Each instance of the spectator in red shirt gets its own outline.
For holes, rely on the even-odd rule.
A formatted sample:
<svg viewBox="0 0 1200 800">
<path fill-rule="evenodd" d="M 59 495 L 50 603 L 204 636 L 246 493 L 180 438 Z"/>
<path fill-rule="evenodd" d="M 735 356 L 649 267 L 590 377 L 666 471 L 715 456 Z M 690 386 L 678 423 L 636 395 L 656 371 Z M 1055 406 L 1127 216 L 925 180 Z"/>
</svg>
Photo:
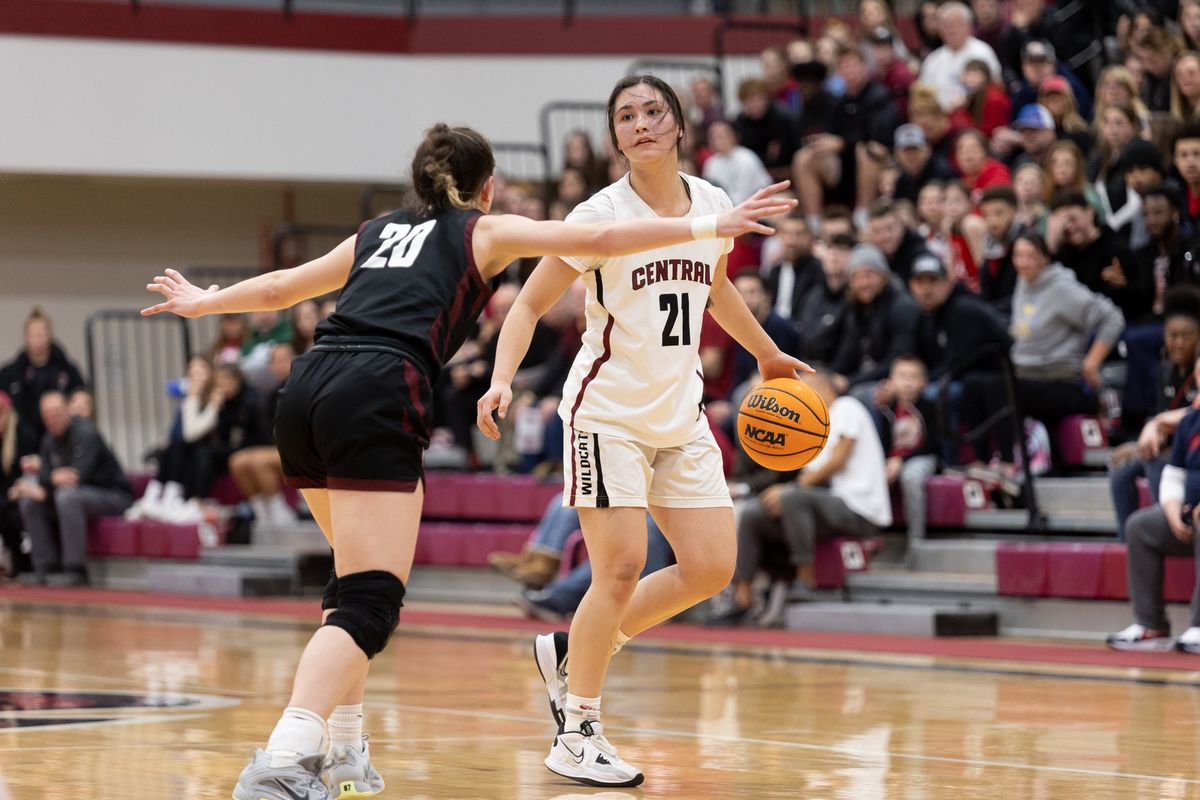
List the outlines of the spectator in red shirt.
<svg viewBox="0 0 1200 800">
<path fill-rule="evenodd" d="M 987 64 L 980 60 L 972 60 L 964 66 L 961 80 L 967 90 L 963 105 L 953 111 L 950 115 L 952 124 L 965 128 L 975 128 L 990 138 L 997 129 L 1005 126 L 1010 118 L 1011 110 L 1011 102 L 1003 86 L 995 81 Z"/>
<path fill-rule="evenodd" d="M 1006 185 L 1011 183 L 1011 174 L 1008 168 L 989 155 L 987 138 L 978 130 L 967 130 L 959 134 L 954 147 L 955 165 L 962 177 L 964 185 L 971 194 L 973 202 L 977 201 L 983 190 L 994 185 Z"/>
</svg>

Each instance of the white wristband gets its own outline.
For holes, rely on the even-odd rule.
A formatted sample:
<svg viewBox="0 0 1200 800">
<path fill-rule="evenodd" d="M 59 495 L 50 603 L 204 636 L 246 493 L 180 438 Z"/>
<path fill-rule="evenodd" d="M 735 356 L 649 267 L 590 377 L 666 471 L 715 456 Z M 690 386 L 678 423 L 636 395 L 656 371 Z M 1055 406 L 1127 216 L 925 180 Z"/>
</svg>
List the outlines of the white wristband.
<svg viewBox="0 0 1200 800">
<path fill-rule="evenodd" d="M 694 240 L 707 240 L 716 238 L 718 215 L 706 215 L 698 217 L 692 219 L 690 223 L 692 238 Z"/>
</svg>

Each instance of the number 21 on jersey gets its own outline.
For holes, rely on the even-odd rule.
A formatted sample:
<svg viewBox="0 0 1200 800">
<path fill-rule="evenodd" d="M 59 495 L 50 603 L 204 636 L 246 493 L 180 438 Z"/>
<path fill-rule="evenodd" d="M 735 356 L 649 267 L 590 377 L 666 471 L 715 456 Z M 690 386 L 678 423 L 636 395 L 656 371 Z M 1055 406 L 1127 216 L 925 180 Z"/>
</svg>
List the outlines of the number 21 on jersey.
<svg viewBox="0 0 1200 800">
<path fill-rule="evenodd" d="M 375 253 L 362 264 L 362 268 L 372 269 L 389 267 L 396 268 L 407 268 L 413 266 L 425 241 L 436 224 L 437 220 L 430 220 L 415 226 L 403 223 L 388 223 L 379 235 L 383 241 Z"/>
</svg>

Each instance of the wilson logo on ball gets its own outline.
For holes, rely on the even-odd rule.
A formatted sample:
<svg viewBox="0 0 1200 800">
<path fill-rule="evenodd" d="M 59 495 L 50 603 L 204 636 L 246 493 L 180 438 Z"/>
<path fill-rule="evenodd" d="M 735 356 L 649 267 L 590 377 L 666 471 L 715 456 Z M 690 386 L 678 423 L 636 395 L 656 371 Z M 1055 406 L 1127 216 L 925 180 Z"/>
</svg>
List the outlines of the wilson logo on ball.
<svg viewBox="0 0 1200 800">
<path fill-rule="evenodd" d="M 801 422 L 802 418 L 800 413 L 794 409 L 783 406 L 772 397 L 759 394 L 752 394 L 747 397 L 746 408 L 759 410 L 777 415 L 782 418 L 795 422 Z"/>
</svg>

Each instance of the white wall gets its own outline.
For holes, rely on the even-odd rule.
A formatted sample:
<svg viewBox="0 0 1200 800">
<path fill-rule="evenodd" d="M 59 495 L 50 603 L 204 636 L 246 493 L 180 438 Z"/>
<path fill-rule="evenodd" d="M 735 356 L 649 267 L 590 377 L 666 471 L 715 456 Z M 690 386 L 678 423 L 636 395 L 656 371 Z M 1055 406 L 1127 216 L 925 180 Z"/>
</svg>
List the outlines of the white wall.
<svg viewBox="0 0 1200 800">
<path fill-rule="evenodd" d="M 537 112 L 548 101 L 566 99 L 604 101 L 613 82 L 624 73 L 632 57 L 414 57 L 204 46 L 151 44 L 24 36 L 0 36 L 0 95 L 8 112 L 0 129 L 0 172 L 351 181 L 393 180 L 404 172 L 423 129 L 438 120 L 472 125 L 494 140 L 538 141 Z"/>
<path fill-rule="evenodd" d="M 358 187 L 342 185 L 294 185 L 236 182 L 48 177 L 0 177 L 0 363 L 8 361 L 19 346 L 23 319 L 32 305 L 39 304 L 54 318 L 56 335 L 83 368 L 85 359 L 83 329 L 87 316 L 98 309 L 139 308 L 150 295 L 144 291 L 145 282 L 167 265 L 255 266 L 261 263 L 270 229 L 284 218 L 289 205 L 296 220 L 350 224 L 357 222 Z"/>
</svg>

